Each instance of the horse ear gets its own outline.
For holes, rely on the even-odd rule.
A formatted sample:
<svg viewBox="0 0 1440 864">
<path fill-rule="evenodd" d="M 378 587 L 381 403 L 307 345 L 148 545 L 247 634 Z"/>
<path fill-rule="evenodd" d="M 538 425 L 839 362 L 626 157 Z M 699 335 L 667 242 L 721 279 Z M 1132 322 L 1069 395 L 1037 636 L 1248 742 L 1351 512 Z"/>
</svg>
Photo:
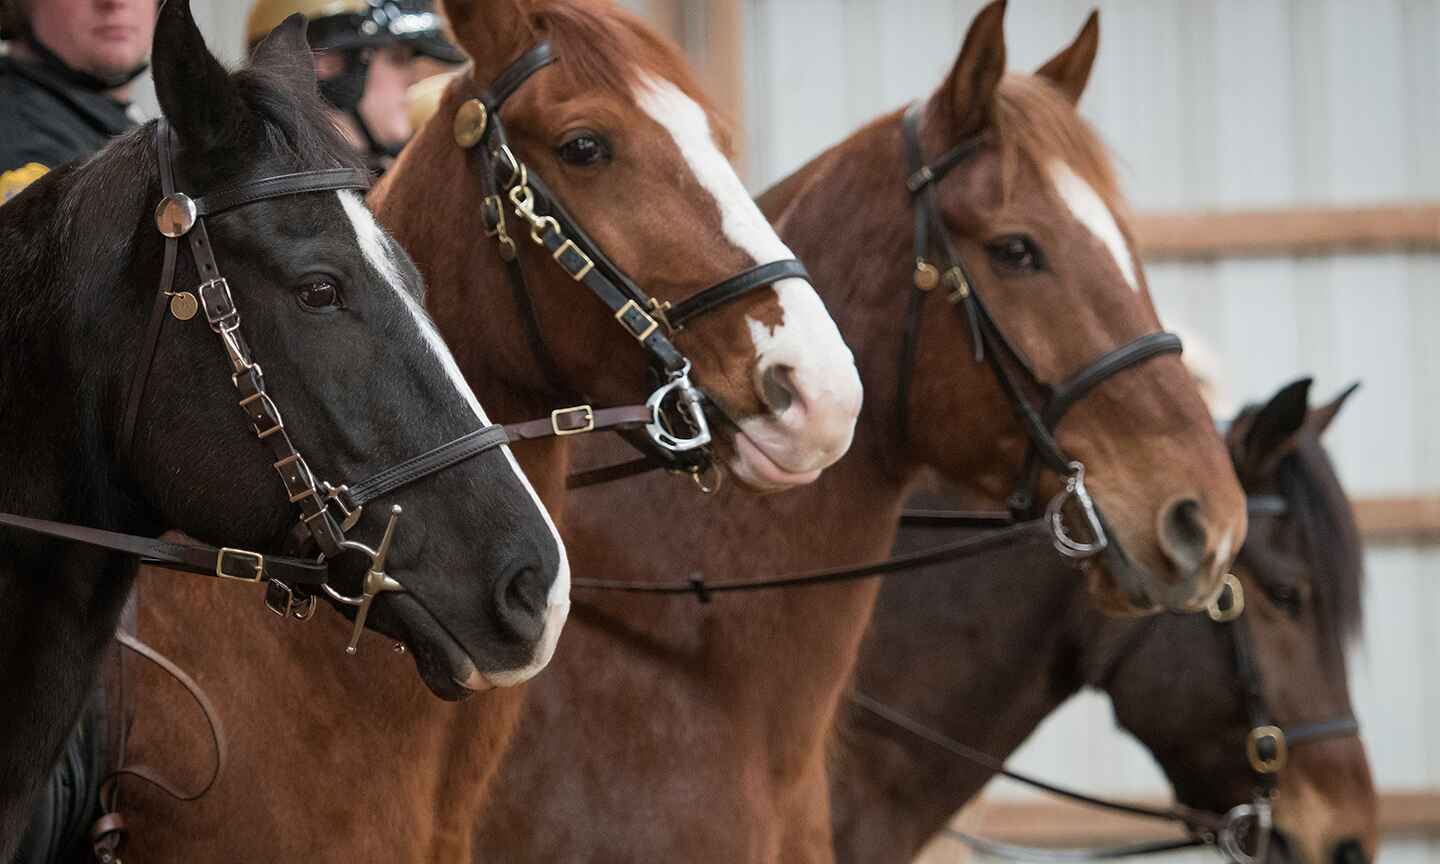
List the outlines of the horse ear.
<svg viewBox="0 0 1440 864">
<path fill-rule="evenodd" d="M 1098 51 L 1099 29 L 1099 10 L 1093 10 L 1072 44 L 1048 61 L 1035 74 L 1046 79 L 1060 90 L 1072 104 L 1078 104 L 1088 81 Z"/>
<path fill-rule="evenodd" d="M 210 52 L 191 14 L 189 0 L 167 0 L 160 11 L 155 30 L 152 57 L 154 83 L 160 107 L 182 142 L 199 150 L 207 150 L 223 142 L 234 140 L 244 122 L 246 111 L 244 103 L 228 72 Z"/>
<path fill-rule="evenodd" d="M 529 4 L 526 0 L 441 0 L 440 7 L 449 23 L 456 44 L 474 61 L 477 74 L 497 72 L 533 38 L 528 24 Z"/>
<path fill-rule="evenodd" d="M 1308 395 L 1313 379 L 1302 378 L 1284 387 L 1262 408 L 1255 415 L 1243 437 L 1243 452 L 1237 463 L 1244 478 L 1257 479 L 1268 476 L 1280 458 L 1294 449 L 1296 436 L 1305 423 L 1308 412 Z"/>
<path fill-rule="evenodd" d="M 996 90 L 1005 70 L 1006 56 L 1003 28 L 1006 0 L 995 0 L 978 13 L 968 31 L 956 62 L 939 94 L 939 107 L 949 116 L 952 133 L 956 139 L 976 134 L 991 125 Z"/>
<path fill-rule="evenodd" d="M 1318 438 L 1324 434 L 1349 398 L 1360 388 L 1360 382 L 1356 381 L 1349 385 L 1335 398 L 1330 402 L 1309 412 L 1304 424 L 1307 431 L 1312 433 Z"/>
<path fill-rule="evenodd" d="M 252 66 L 274 71 L 287 80 L 294 82 L 307 90 L 316 90 L 318 86 L 310 47 L 306 37 L 307 19 L 297 12 L 289 16 L 265 37 L 255 48 L 251 57 Z"/>
</svg>

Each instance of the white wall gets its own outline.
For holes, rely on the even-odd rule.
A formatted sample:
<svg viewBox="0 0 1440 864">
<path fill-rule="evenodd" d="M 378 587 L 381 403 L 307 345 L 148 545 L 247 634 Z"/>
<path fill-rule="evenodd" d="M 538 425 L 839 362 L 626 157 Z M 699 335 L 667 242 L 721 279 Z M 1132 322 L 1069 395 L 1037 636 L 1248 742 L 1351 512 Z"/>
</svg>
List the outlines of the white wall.
<svg viewBox="0 0 1440 864">
<path fill-rule="evenodd" d="M 1082 108 L 1116 152 L 1122 178 L 1137 209 L 1200 209 L 1320 203 L 1348 204 L 1440 198 L 1440 160 L 1434 156 L 1440 125 L 1440 4 L 1423 0 L 1212 2 L 1193 0 L 1111 0 L 1101 3 L 1101 50 Z M 1207 340 L 1222 359 L 1228 386 L 1235 400 L 1260 399 L 1299 375 L 1314 375 L 1317 395 L 1329 396 L 1354 379 L 1365 382 L 1328 438 L 1351 494 L 1374 495 L 1440 491 L 1440 341 L 1431 337 L 1440 320 L 1440 258 L 1430 253 L 1268 259 L 1150 266 L 1148 276 L 1161 313 Z M 952 64 L 977 0 L 747 0 L 749 87 L 746 97 L 750 176 L 759 190 L 847 134 L 864 120 L 931 92 Z M 1440 744 L 1428 733 L 1440 725 L 1440 675 L 1426 662 L 1440 634 L 1440 550 L 1400 546 L 1370 551 L 1366 641 L 1352 658 L 1357 704 L 1379 783 L 1386 788 L 1440 786 Z M 1142 795 L 1167 794 L 1160 775 L 1140 746 L 1113 731 L 1107 702 L 1091 694 L 1066 707 L 1020 752 L 1017 767 L 1091 788 Z M 1007 47 L 1012 68 L 1034 69 L 1070 41 L 1095 3 L 1084 0 L 1013 0 L 1006 14 Z M 1403 841 L 1386 846 L 1388 860 L 1440 862 L 1440 841 Z"/>
</svg>

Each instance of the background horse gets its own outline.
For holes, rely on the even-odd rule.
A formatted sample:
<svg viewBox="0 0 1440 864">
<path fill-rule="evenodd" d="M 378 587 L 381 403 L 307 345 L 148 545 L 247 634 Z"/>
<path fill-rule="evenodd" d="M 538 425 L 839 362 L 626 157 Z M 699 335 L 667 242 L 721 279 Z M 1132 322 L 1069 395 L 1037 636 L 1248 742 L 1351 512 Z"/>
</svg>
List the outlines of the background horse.
<svg viewBox="0 0 1440 864">
<path fill-rule="evenodd" d="M 1120 725 L 1148 746 L 1184 804 L 1222 814 L 1251 800 L 1259 778 L 1247 760 L 1245 741 L 1253 723 L 1236 663 L 1230 626 L 1199 614 L 1120 622 L 1087 612 L 1072 578 L 1039 543 L 986 557 L 984 570 L 939 568 L 888 581 L 881 592 L 856 675 L 857 690 L 957 741 L 1004 759 L 1052 712 L 1082 687 L 1096 687 L 1110 695 Z M 1259 668 L 1260 696 L 1275 726 L 1285 727 L 1351 715 L 1343 646 L 1360 622 L 1361 550 L 1353 514 L 1319 440 L 1345 398 L 1306 413 L 1307 380 L 1281 390 L 1266 406 L 1246 410 L 1228 432 L 1230 448 L 1246 489 L 1253 496 L 1281 496 L 1284 510 L 1252 517 L 1250 532 L 1234 569 L 1244 589 L 1243 610 Z M 861 710 L 852 709 L 839 725 L 832 783 L 836 853 L 840 861 L 910 860 L 993 775 Z M 1290 744 L 1288 764 L 1277 774 L 1275 855 L 1312 864 L 1356 864 L 1374 856 L 1377 803 L 1363 746 L 1355 736 Z M 931 545 L 937 532 L 921 528 L 906 530 L 902 547 Z"/>
<path fill-rule="evenodd" d="M 549 674 L 537 682 L 480 831 L 476 861 L 652 860 L 797 862 L 828 859 L 830 844 L 824 745 L 878 587 L 874 582 L 716 596 L 713 602 L 585 592 Z M 817 160 L 783 194 L 762 199 L 786 242 L 805 258 L 843 333 L 856 350 L 867 399 L 850 453 L 810 487 L 758 500 L 722 493 L 703 503 L 664 481 L 645 480 L 575 492 L 566 508 L 567 542 L 579 571 L 641 581 L 781 573 L 878 560 L 890 550 L 902 502 L 927 467 L 979 495 L 1000 497 L 1019 467 L 1025 437 L 991 369 L 977 361 L 968 320 L 936 297 L 920 321 L 910 400 L 902 400 L 896 360 L 902 354 L 916 254 L 899 113 L 879 119 Z M 1104 151 L 1072 107 L 1090 67 L 1083 41 L 1044 67 L 1044 77 L 1006 76 L 999 7 L 991 7 L 973 25 L 952 73 L 924 106 L 924 151 L 936 155 L 983 134 L 983 142 L 938 190 L 957 245 L 997 321 L 1052 382 L 1158 325 L 1128 243 L 1115 252 L 1101 237 L 1124 236 Z M 1086 461 L 1118 541 L 1156 578 L 1133 580 L 1184 605 L 1212 594 L 1244 527 L 1243 498 L 1211 420 L 1178 359 L 1165 355 L 1111 377 L 1078 404 L 1059 432 L 1064 446 Z M 1167 547 L 1165 514 L 1186 498 L 1192 532 Z M 1099 578 L 1093 587 L 1117 607 L 1136 601 Z M 903 407 L 911 434 L 903 439 L 896 417 Z"/>
<path fill-rule="evenodd" d="M 201 540 L 268 553 L 279 549 L 297 515 L 274 474 L 291 470 L 254 441 L 262 422 L 247 430 L 231 378 L 239 341 L 228 355 L 204 317 L 170 321 L 158 295 L 164 242 L 153 214 L 161 198 L 155 123 L 119 139 L 90 161 L 52 172 L 0 210 L 4 292 L 0 300 L 0 445 L 7 481 L 0 490 L 0 510 L 135 534 L 179 528 Z M 422 310 L 417 274 L 367 213 L 357 191 L 287 195 L 238 206 L 207 219 L 214 257 L 228 280 L 250 355 L 265 365 L 278 419 L 317 477 L 355 481 L 489 423 Z M 564 552 L 522 475 L 504 449 L 494 449 L 386 496 L 354 526 L 354 535 L 375 544 L 393 501 L 409 510 L 393 539 L 386 569 L 406 589 L 377 599 L 368 623 L 410 643 L 425 682 L 443 695 L 488 674 L 531 667 L 557 621 L 541 605 L 505 610 L 514 592 L 543 597 L 558 575 Z M 0 715 L 0 860 L 9 860 L 33 795 L 94 686 L 97 666 L 134 579 L 129 559 L 5 530 L 0 531 L 0 682 L 10 704 Z M 350 166 L 345 146 L 323 122 L 302 22 L 297 17 L 257 53 L 255 68 L 230 76 L 210 56 L 183 0 L 170 0 L 160 16 L 153 55 L 157 91 L 178 145 L 179 190 L 194 194 L 230 191 L 259 178 Z M 215 589 L 216 603 L 184 635 L 191 642 L 217 638 L 208 625 L 233 617 L 235 596 Z M 181 251 L 173 285 L 178 292 L 200 291 L 192 254 Z M 137 377 L 149 322 L 164 322 L 149 375 Z M 245 664 L 254 633 L 243 629 L 221 650 L 228 663 Z M 260 570 L 221 559 L 216 568 L 258 579 Z M 140 406 L 133 436 L 122 435 L 126 405 Z M 325 650 L 338 652 L 347 637 L 338 634 Z M 315 482 L 296 468 L 296 486 Z"/>
<path fill-rule="evenodd" d="M 475 62 L 451 87 L 438 112 L 397 161 L 371 199 L 381 220 L 415 258 L 429 285 L 427 302 L 466 376 L 500 420 L 524 421 L 583 400 L 598 409 L 637 397 L 647 383 L 646 352 L 611 314 L 530 238 L 530 226 L 507 204 L 506 218 L 543 340 L 543 357 L 527 336 L 527 313 L 485 223 L 487 148 L 457 143 L 456 118 L 517 57 L 547 39 L 557 59 L 520 84 L 500 110 L 510 147 L 619 268 L 662 300 L 679 301 L 734 270 L 789 255 L 735 178 L 711 129 L 718 129 L 674 47 L 610 4 L 506 2 L 445 4 L 460 44 Z M 133 848 L 165 861 L 226 857 L 318 861 L 465 861 L 488 781 L 520 708 L 519 692 L 496 692 L 458 708 L 435 703 L 388 667 L 406 661 L 388 653 L 358 666 L 277 629 L 255 639 L 253 620 L 231 624 L 251 634 L 243 657 L 228 655 L 223 638 L 196 645 L 187 635 L 210 620 L 214 599 L 198 587 L 178 602 L 143 611 L 142 634 L 207 685 L 226 719 L 273 713 L 283 724 L 231 726 L 231 765 L 215 789 L 197 804 L 177 805 L 144 789 L 131 812 Z M 718 428 L 732 474 L 759 488 L 805 482 L 846 448 L 861 396 L 851 356 L 810 285 L 790 278 L 736 298 L 674 333 L 675 346 L 693 360 L 695 379 L 735 423 Z M 211 760 L 199 723 L 174 684 L 147 672 L 138 679 L 136 756 L 200 775 Z M 544 497 L 560 495 L 568 462 L 564 440 L 519 444 L 517 454 Z"/>
</svg>

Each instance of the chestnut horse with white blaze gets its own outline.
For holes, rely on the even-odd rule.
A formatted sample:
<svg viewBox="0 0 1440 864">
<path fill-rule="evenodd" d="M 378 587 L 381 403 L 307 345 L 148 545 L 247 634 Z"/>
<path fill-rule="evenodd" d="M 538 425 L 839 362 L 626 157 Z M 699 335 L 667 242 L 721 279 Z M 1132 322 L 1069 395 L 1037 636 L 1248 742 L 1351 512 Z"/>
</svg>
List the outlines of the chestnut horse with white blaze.
<svg viewBox="0 0 1440 864">
<path fill-rule="evenodd" d="M 675 48 L 610 4 L 523 0 L 450 0 L 444 7 L 472 64 L 452 81 L 436 115 L 423 127 L 370 197 L 378 217 L 427 278 L 426 305 L 465 376 L 497 420 L 513 424 L 541 417 L 542 440 L 518 441 L 514 452 L 544 501 L 558 501 L 569 465 L 569 443 L 551 430 L 568 418 L 604 418 L 606 408 L 642 399 L 658 383 L 703 389 L 704 416 L 666 417 L 667 430 L 682 438 L 688 421 L 713 423 L 715 457 L 743 487 L 766 491 L 809 482 L 848 448 L 862 397 L 854 360 L 809 282 L 794 275 L 703 295 L 737 274 L 782 272 L 791 255 L 747 196 L 726 160 L 723 127 L 712 114 Z M 269 616 L 217 620 L 214 597 L 187 589 L 178 600 L 143 608 L 140 633 L 206 685 L 230 728 L 230 765 L 214 789 L 197 803 L 178 804 L 126 781 L 133 851 L 159 860 L 468 861 L 474 824 L 484 806 L 489 780 L 519 712 L 523 688 L 507 687 L 458 706 L 435 701 L 400 673 L 409 660 L 372 641 L 362 646 L 362 661 L 338 656 Z M 140 674 L 131 757 L 165 765 L 178 776 L 205 777 L 211 758 L 201 724 L 170 680 Z M 564 593 L 547 598 L 519 594 L 516 604 L 568 608 Z M 679 314 L 698 293 L 714 300 L 682 322 Z M 489 684 L 518 684 L 526 675 L 486 677 Z M 511 434 L 530 438 L 536 424 L 527 422 Z M 657 370 L 656 355 L 684 362 Z M 258 716 L 278 718 L 270 724 L 236 722 Z M 303 627 L 327 629 L 336 623 L 323 618 Z M 694 496 L 690 481 L 670 480 Z"/>
<path fill-rule="evenodd" d="M 565 511 L 566 540 L 578 572 L 633 584 L 777 574 L 877 561 L 889 553 L 904 498 L 929 470 L 938 473 L 981 505 L 1002 503 L 1040 430 L 1015 419 L 1020 396 L 1033 403 L 1043 382 L 1059 382 L 1125 345 L 1155 345 L 1166 349 L 1101 373 L 1056 428 L 1052 447 L 1083 463 L 1097 515 L 1116 554 L 1090 558 L 1089 596 L 1116 610 L 1195 609 L 1213 597 L 1246 529 L 1244 497 L 1203 402 L 1159 325 L 1131 246 L 1106 152 L 1073 108 L 1095 56 L 1092 32 L 1033 75 L 1004 75 L 1003 4 L 993 4 L 973 24 L 952 72 L 909 121 L 930 160 L 962 146 L 948 166 L 932 167 L 935 221 L 963 265 L 935 297 L 913 286 L 919 257 L 930 266 L 938 236 L 917 251 L 916 214 L 902 113 L 877 119 L 760 199 L 787 244 L 804 258 L 856 355 L 867 397 L 850 454 L 808 488 L 756 500 L 722 492 L 704 501 L 657 477 L 573 492 Z M 569 629 L 549 671 L 531 687 L 526 712 L 479 829 L 477 861 L 825 861 L 831 857 L 826 770 L 826 740 L 878 589 L 873 581 L 713 595 L 709 602 L 578 587 Z M 1072 478 L 1042 471 L 1032 492 L 1073 504 Z M 1082 514 L 1068 505 L 1058 520 L 1071 548 L 1083 545 Z M 986 344 L 985 362 L 978 362 L 974 322 Z M 996 359 L 999 330 L 1013 351 Z M 1022 360 L 1039 380 L 1020 381 Z M 966 305 L 981 294 L 984 310 Z"/>
</svg>

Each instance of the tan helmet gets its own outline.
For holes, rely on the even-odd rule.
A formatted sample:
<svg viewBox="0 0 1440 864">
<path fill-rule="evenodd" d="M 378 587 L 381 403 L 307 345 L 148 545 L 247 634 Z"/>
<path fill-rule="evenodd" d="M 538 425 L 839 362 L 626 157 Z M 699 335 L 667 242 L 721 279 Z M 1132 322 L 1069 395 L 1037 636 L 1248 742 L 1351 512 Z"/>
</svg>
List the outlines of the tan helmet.
<svg viewBox="0 0 1440 864">
<path fill-rule="evenodd" d="M 367 15 L 371 5 L 365 0 L 257 0 L 252 7 L 247 21 L 246 34 L 247 42 L 251 45 L 258 43 L 291 14 L 300 13 L 313 20 L 340 15 Z"/>
</svg>

